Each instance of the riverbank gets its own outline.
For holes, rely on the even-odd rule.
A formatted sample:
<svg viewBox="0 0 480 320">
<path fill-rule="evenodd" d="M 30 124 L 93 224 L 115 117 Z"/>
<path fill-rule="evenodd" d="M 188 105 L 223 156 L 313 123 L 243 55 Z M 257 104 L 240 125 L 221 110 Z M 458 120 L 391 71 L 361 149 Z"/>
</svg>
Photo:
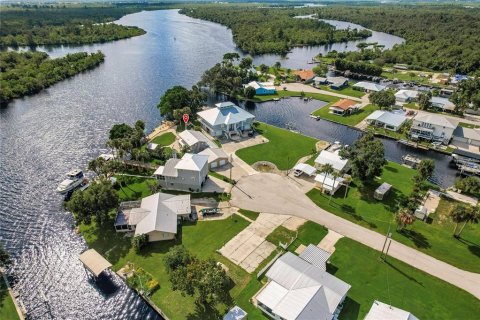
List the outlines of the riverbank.
<svg viewBox="0 0 480 320">
<path fill-rule="evenodd" d="M 0 267 L 0 319 L 11 320 L 24 320 L 23 312 L 18 304 L 10 287 L 8 284 L 8 281 L 3 269 Z"/>
</svg>

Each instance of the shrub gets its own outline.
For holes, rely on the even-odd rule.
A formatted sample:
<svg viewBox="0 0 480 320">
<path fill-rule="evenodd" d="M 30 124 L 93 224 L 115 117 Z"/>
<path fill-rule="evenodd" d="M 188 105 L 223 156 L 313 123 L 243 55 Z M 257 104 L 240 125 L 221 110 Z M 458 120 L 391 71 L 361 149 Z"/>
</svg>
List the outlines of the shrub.
<svg viewBox="0 0 480 320">
<path fill-rule="evenodd" d="M 144 247 L 145 247 L 148 242 L 149 239 L 147 234 L 142 234 L 132 238 L 132 244 L 136 253 L 140 252 L 140 250 Z"/>
</svg>

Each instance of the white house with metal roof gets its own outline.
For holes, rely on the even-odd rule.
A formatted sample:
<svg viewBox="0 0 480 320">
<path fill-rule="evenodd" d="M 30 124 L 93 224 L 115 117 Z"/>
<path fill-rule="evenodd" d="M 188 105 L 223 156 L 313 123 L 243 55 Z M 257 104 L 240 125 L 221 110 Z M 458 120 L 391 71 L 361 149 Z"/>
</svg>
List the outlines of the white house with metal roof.
<svg viewBox="0 0 480 320">
<path fill-rule="evenodd" d="M 479 152 L 478 147 L 480 147 L 480 129 L 466 128 L 467 127 L 457 126 L 453 133 L 452 140 L 452 144 L 460 148 L 467 149 L 474 149 L 471 151 L 477 150 L 475 151 Z"/>
<path fill-rule="evenodd" d="M 184 130 L 178 134 L 180 139 L 179 138 L 179 143 L 182 148 L 187 148 L 190 152 L 194 153 L 198 153 L 203 150 L 210 147 L 217 147 L 206 135 L 199 131 L 193 130 Z"/>
<path fill-rule="evenodd" d="M 409 312 L 375 300 L 370 310 L 364 319 L 365 320 L 420 320 Z"/>
<path fill-rule="evenodd" d="M 353 86 L 353 88 L 357 89 L 361 89 L 363 91 L 368 93 L 371 92 L 376 92 L 381 91 L 386 89 L 386 86 L 381 85 L 373 82 L 367 82 L 364 81 L 356 83 Z"/>
<path fill-rule="evenodd" d="M 334 169 L 338 172 L 347 172 L 349 169 L 349 160 L 347 159 L 342 158 L 339 154 L 339 150 L 334 151 L 334 152 L 326 150 L 322 150 L 317 157 L 314 162 L 315 162 L 315 166 L 320 170 L 322 166 L 326 164 L 331 164 Z"/>
<path fill-rule="evenodd" d="M 419 113 L 413 118 L 413 122 L 409 134 L 410 138 L 414 140 L 421 139 L 448 144 L 452 138 L 453 132 L 457 126 L 459 122 L 450 118 L 440 115 L 433 114 L 429 113 Z"/>
<path fill-rule="evenodd" d="M 230 102 L 224 102 L 218 103 L 212 108 L 196 113 L 204 130 L 214 137 L 225 137 L 231 139 L 240 136 L 245 132 L 251 130 L 255 116 L 243 109 Z"/>
<path fill-rule="evenodd" d="M 387 129 L 387 130 L 396 131 L 408 120 L 403 114 L 386 111 L 376 110 L 364 120 L 370 125 Z"/>
<path fill-rule="evenodd" d="M 177 232 L 177 226 L 179 218 L 188 216 L 191 212 L 191 208 L 190 195 L 175 195 L 163 193 L 157 193 L 142 199 L 139 207 L 124 209 L 120 209 L 115 220 L 115 229 L 119 232 L 126 230 L 135 232 L 135 236 L 145 234 L 149 235 L 149 242 L 168 240 L 174 239 Z"/>
<path fill-rule="evenodd" d="M 397 103 L 406 103 L 411 102 L 416 100 L 419 93 L 418 91 L 414 90 L 408 90 L 402 89 L 395 93 L 395 98 Z"/>
<path fill-rule="evenodd" d="M 159 185 L 166 189 L 173 190 L 177 190 L 195 192 L 200 192 L 208 174 L 208 155 L 185 153 L 182 159 L 170 158 L 172 159 L 167 160 L 164 166 L 160 166 L 154 173 L 154 175 L 157 179 Z"/>
<path fill-rule="evenodd" d="M 323 192 L 325 192 L 329 194 L 334 195 L 337 190 L 341 187 L 345 179 L 342 177 L 335 177 L 334 175 L 330 174 L 323 173 L 319 173 L 315 178 L 316 184 L 318 187 L 322 188 Z"/>
<path fill-rule="evenodd" d="M 351 286 L 323 270 L 299 257 L 290 252 L 287 252 L 275 262 L 266 274 L 268 282 L 255 297 L 257 303 L 257 307 L 272 318 L 278 320 L 282 319 L 287 320 L 306 320 L 319 319 L 326 320 L 337 319 L 339 312 L 340 314 L 342 304 Z"/>
<path fill-rule="evenodd" d="M 430 100 L 431 106 L 433 107 L 441 110 L 444 111 L 448 110 L 449 111 L 454 111 L 455 109 L 455 104 L 450 101 L 449 99 L 442 97 L 432 97 Z"/>
</svg>

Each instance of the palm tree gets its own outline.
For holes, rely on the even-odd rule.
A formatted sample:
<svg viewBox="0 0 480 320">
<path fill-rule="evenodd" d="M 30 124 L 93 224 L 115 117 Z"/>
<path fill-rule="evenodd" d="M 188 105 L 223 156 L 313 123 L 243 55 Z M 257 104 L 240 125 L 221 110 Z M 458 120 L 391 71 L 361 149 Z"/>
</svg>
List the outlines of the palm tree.
<svg viewBox="0 0 480 320">
<path fill-rule="evenodd" d="M 281 68 L 281 64 L 278 60 L 276 63 L 275 61 L 274 68 L 278 70 Z"/>
<path fill-rule="evenodd" d="M 344 198 L 346 198 L 349 186 L 352 181 L 352 177 L 349 175 L 344 175 L 343 185 L 345 186 L 345 191 Z"/>
<path fill-rule="evenodd" d="M 459 223 L 465 222 L 466 223 L 468 215 L 471 210 L 470 206 L 464 205 L 465 204 L 460 204 L 456 206 L 455 207 L 450 214 L 450 216 L 452 220 L 455 224 L 455 228 L 453 234 L 454 237 L 458 237 L 457 232 L 458 227 Z"/>
<path fill-rule="evenodd" d="M 396 218 L 398 225 L 398 230 L 400 230 L 404 229 L 407 225 L 412 225 L 416 218 L 408 208 L 401 208 L 396 217 Z"/>
<path fill-rule="evenodd" d="M 332 165 L 330 164 L 323 164 L 320 170 L 321 173 L 324 173 L 324 178 L 322 182 L 322 192 L 324 188 L 324 185 L 326 178 L 328 175 L 333 173 L 334 171 L 334 169 Z"/>
<path fill-rule="evenodd" d="M 333 179 L 333 184 L 331 192 L 330 191 L 329 204 L 330 204 L 333 193 L 333 188 L 334 190 L 335 186 L 336 179 L 340 177 L 341 175 L 340 173 L 334 170 L 332 173 Z"/>
<path fill-rule="evenodd" d="M 461 234 L 464 229 L 465 225 L 470 222 L 470 223 L 474 224 L 478 224 L 480 220 L 480 213 L 478 209 L 479 208 L 471 208 L 465 217 L 465 219 L 464 223 L 461 228 L 457 236 L 458 237 L 460 237 Z"/>
</svg>

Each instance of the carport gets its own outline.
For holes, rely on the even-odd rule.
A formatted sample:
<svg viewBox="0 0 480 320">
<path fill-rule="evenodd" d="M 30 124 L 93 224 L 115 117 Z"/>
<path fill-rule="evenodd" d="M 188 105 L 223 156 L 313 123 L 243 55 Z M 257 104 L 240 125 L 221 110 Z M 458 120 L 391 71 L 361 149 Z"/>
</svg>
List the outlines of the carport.
<svg viewBox="0 0 480 320">
<path fill-rule="evenodd" d="M 313 176 L 316 172 L 317 171 L 316 168 L 305 163 L 299 163 L 293 168 L 295 172 L 296 171 L 301 172 L 306 174 L 309 176 Z"/>
</svg>

